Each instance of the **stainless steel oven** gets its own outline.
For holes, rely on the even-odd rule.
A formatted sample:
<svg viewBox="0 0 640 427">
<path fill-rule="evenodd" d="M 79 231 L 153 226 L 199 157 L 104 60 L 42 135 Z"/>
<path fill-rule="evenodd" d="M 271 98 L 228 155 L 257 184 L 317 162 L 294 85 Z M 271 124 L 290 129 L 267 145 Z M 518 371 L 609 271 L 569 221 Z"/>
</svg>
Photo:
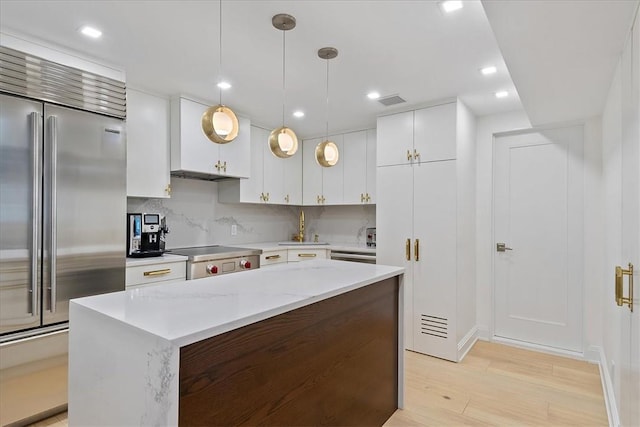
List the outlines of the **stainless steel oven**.
<svg viewBox="0 0 640 427">
<path fill-rule="evenodd" d="M 256 269 L 260 267 L 260 258 L 261 250 L 216 245 L 212 246 L 181 248 L 170 250 L 172 254 L 187 256 L 187 279 L 196 279 Z"/>
</svg>

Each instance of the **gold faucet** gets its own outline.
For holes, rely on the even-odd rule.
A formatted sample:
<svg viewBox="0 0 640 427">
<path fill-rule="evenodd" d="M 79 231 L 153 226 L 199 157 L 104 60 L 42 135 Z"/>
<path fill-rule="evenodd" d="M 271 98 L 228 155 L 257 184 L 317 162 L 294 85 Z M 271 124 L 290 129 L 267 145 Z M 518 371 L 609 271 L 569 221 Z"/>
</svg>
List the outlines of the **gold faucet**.
<svg viewBox="0 0 640 427">
<path fill-rule="evenodd" d="M 297 235 L 294 238 L 295 241 L 303 242 L 304 237 L 305 221 L 304 214 L 303 210 L 300 211 L 299 222 L 299 231 Z"/>
</svg>

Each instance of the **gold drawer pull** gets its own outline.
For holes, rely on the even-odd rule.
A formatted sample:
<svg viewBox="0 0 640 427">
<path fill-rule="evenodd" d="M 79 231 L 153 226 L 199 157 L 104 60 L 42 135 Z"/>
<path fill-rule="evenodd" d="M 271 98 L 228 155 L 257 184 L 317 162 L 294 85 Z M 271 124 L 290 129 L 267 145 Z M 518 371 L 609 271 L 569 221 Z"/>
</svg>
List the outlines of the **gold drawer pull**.
<svg viewBox="0 0 640 427">
<path fill-rule="evenodd" d="M 419 249 L 419 239 L 415 239 L 414 244 L 414 249 L 415 261 L 419 261 L 420 260 Z"/>
<path fill-rule="evenodd" d="M 278 259 L 282 256 L 280 255 L 272 255 L 270 256 L 266 256 L 265 259 L 267 260 Z"/>
<path fill-rule="evenodd" d="M 308 258 L 315 257 L 318 255 L 316 254 L 302 253 L 297 255 L 299 256 L 297 257 L 304 257 Z"/>
<path fill-rule="evenodd" d="M 407 262 L 408 261 L 412 260 L 411 259 L 410 251 L 411 239 L 407 238 L 409 239 L 406 239 L 405 252 Z"/>
<path fill-rule="evenodd" d="M 147 271 L 142 274 L 146 277 L 153 276 L 158 276 L 167 274 L 171 273 L 171 269 L 169 268 L 166 269 L 150 271 Z"/>
<path fill-rule="evenodd" d="M 622 306 L 623 304 L 627 304 L 632 313 L 633 311 L 633 285 L 634 287 L 633 278 L 633 264 L 629 263 L 626 270 L 619 266 L 616 266 L 615 271 L 615 299 L 618 306 Z M 629 288 L 629 297 L 624 297 L 623 286 L 623 278 L 625 275 L 629 276 L 628 284 Z"/>
</svg>

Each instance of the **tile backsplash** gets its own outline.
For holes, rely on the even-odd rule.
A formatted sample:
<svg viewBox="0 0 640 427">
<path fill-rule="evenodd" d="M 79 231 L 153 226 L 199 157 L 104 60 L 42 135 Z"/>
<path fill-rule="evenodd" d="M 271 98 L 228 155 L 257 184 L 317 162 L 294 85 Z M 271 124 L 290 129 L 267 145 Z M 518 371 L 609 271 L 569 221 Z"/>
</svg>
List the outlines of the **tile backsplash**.
<svg viewBox="0 0 640 427">
<path fill-rule="evenodd" d="M 258 204 L 230 204 L 218 202 L 218 184 L 213 182 L 171 177 L 172 194 L 170 199 L 158 199 L 128 198 L 127 212 L 157 212 L 165 215 L 170 232 L 167 236 L 167 248 L 220 244 L 233 245 L 257 242 L 273 242 L 289 240 L 298 230 L 299 207 Z M 314 234 L 318 234 L 321 241 L 344 243 L 364 244 L 366 240 L 365 229 L 375 225 L 375 206 L 340 206 L 304 207 L 306 223 L 306 239 L 313 239 Z M 237 235 L 231 236 L 231 225 L 236 225 Z"/>
</svg>

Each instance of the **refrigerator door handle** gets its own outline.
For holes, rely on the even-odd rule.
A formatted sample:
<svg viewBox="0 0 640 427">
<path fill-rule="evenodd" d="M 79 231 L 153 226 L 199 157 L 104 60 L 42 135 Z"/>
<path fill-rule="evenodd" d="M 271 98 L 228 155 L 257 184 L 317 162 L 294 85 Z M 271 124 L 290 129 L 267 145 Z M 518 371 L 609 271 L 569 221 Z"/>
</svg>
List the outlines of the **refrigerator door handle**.
<svg viewBox="0 0 640 427">
<path fill-rule="evenodd" d="M 30 120 L 33 152 L 32 157 L 32 240 L 31 245 L 32 249 L 31 260 L 31 305 L 30 314 L 34 317 L 39 314 L 37 285 L 39 273 L 39 261 L 40 199 L 40 192 L 41 160 L 40 149 L 41 147 L 39 135 L 39 127 L 40 113 L 33 111 L 30 115 Z"/>
<path fill-rule="evenodd" d="M 57 119 L 55 115 L 48 117 L 50 144 L 51 153 L 50 158 L 51 175 L 50 180 L 50 214 L 51 226 L 49 255 L 50 257 L 50 313 L 56 313 L 56 289 L 57 285 L 56 281 L 57 271 L 57 222 L 56 218 L 57 208 L 57 197 L 56 193 L 57 185 Z"/>
</svg>

